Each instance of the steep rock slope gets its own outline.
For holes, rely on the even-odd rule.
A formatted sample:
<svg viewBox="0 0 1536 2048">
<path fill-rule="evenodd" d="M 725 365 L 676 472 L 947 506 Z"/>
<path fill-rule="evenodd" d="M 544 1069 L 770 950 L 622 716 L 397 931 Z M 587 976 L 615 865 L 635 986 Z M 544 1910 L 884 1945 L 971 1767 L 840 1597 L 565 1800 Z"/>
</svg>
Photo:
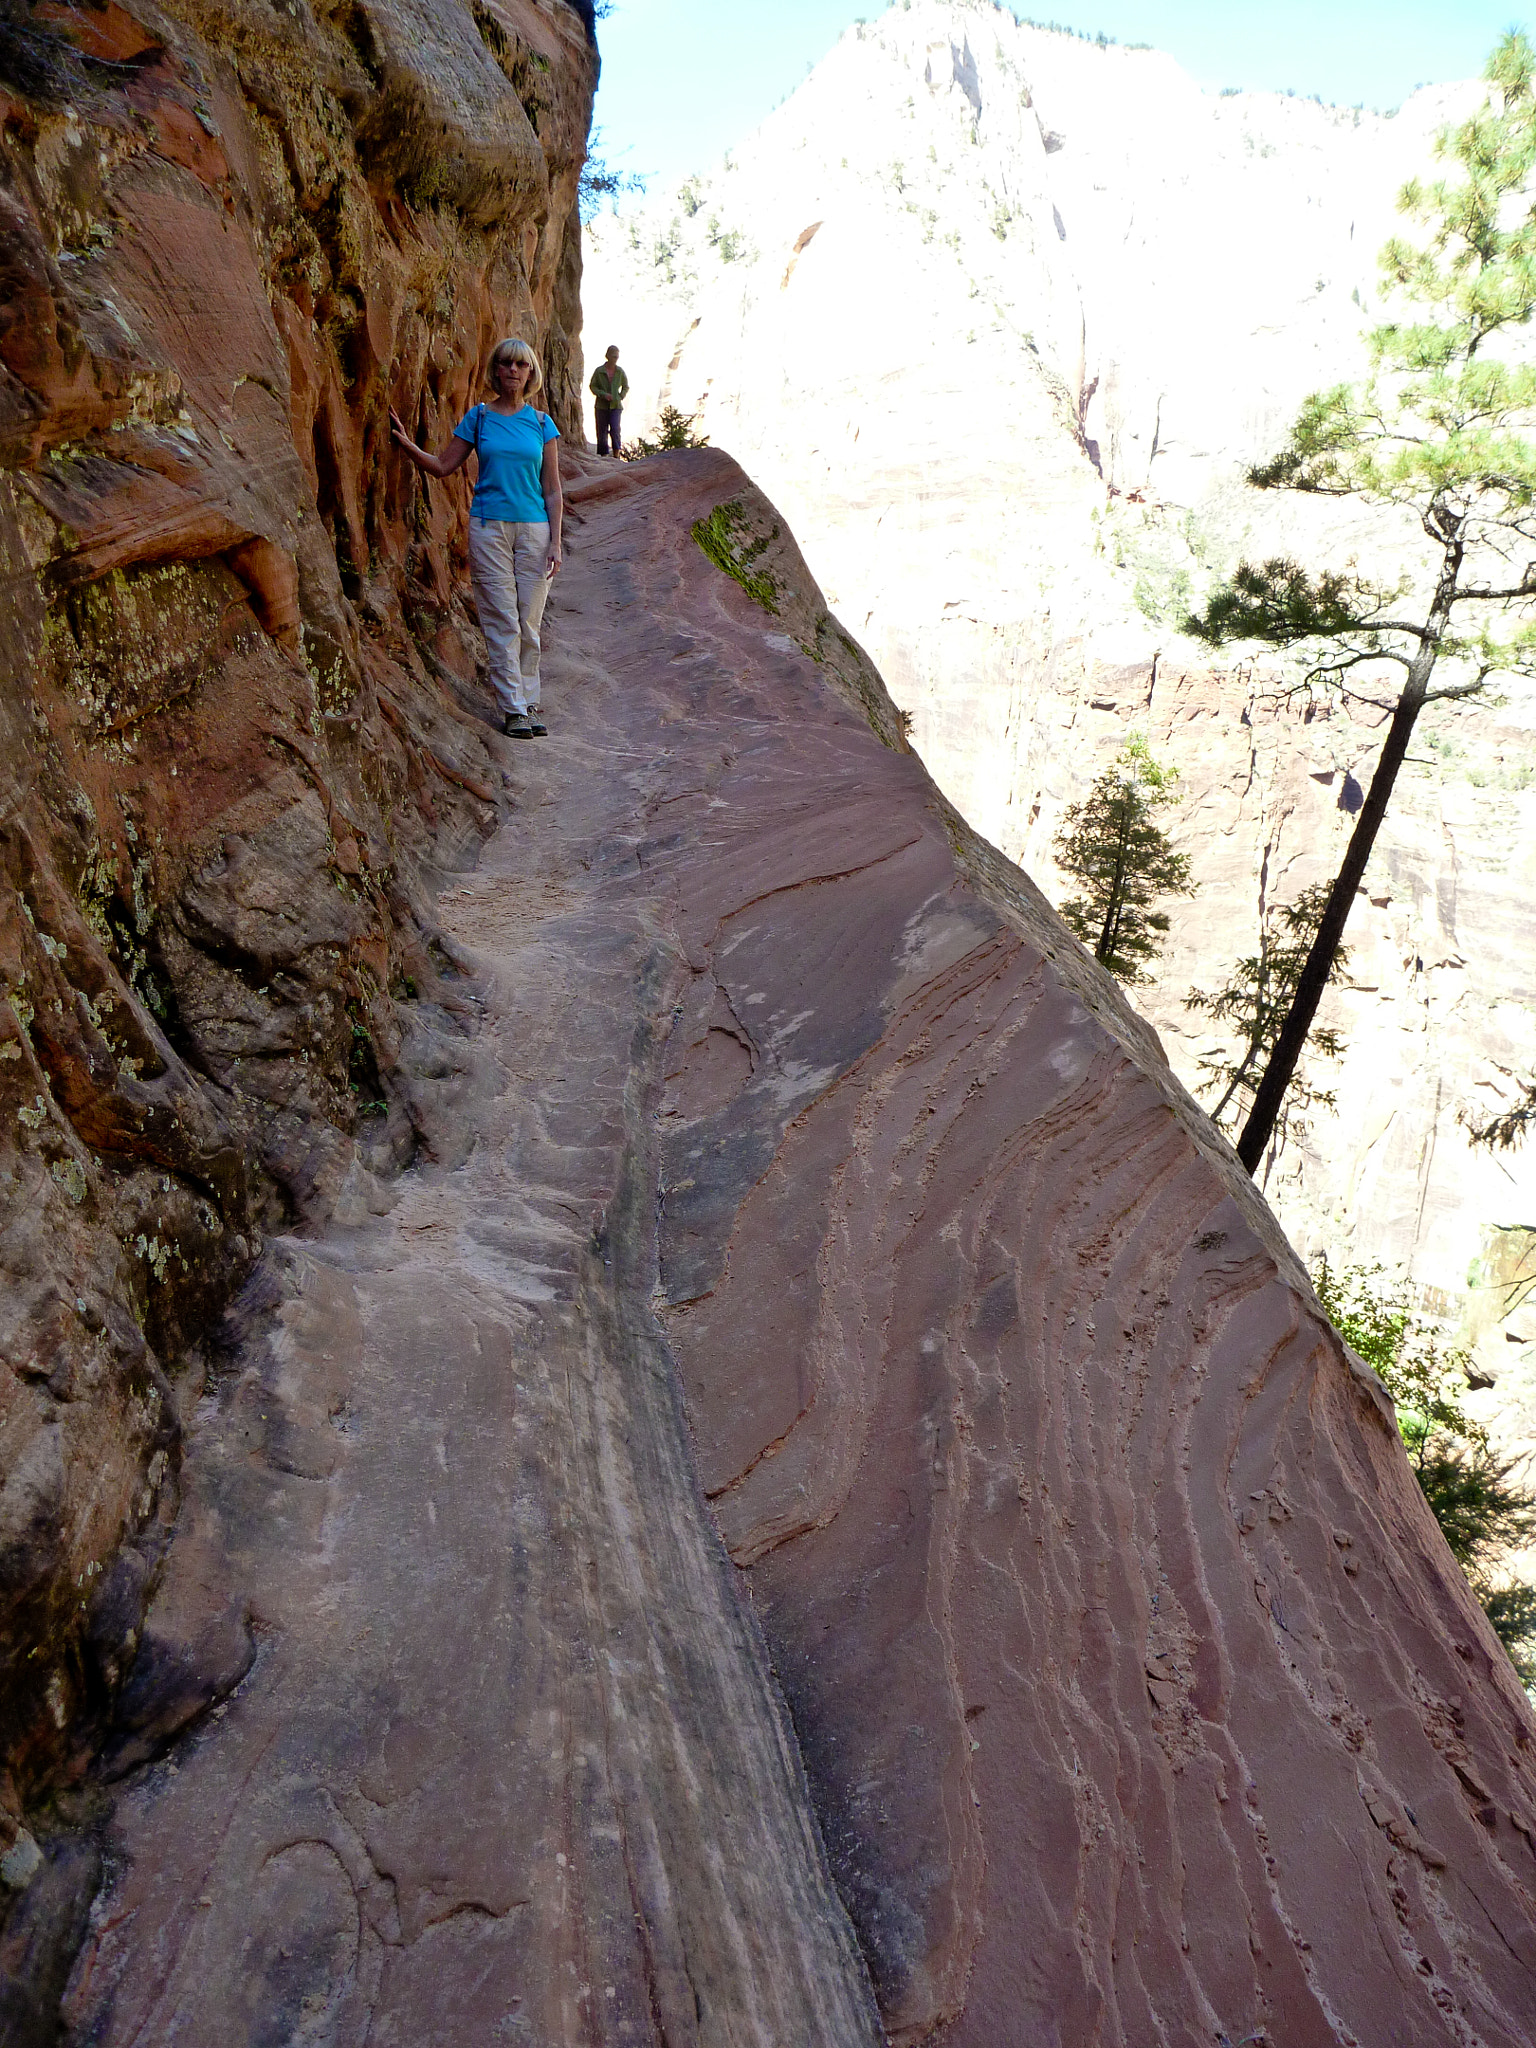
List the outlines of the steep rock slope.
<svg viewBox="0 0 1536 2048">
<path fill-rule="evenodd" d="M 10 1846 L 17 1804 L 63 1762 L 77 1774 L 130 1662 L 176 1496 L 181 1427 L 200 1395 L 208 1327 L 274 1230 L 367 1204 L 413 1152 L 461 1143 L 443 1117 L 468 1061 L 466 1016 L 429 908 L 434 863 L 457 865 L 493 823 L 500 776 L 456 694 L 472 671 L 461 585 L 463 487 L 427 490 L 387 451 L 390 402 L 439 438 L 458 414 L 491 337 L 518 327 L 546 348 L 557 417 L 576 418 L 579 247 L 574 201 L 596 74 L 590 10 L 532 0 L 326 7 L 39 3 L 0 21 L 0 1333 L 0 1765 L 0 1851 Z M 252 1650 L 237 1616 L 216 1661 L 227 1677 Z"/>
<path fill-rule="evenodd" d="M 589 350 L 619 340 L 637 385 L 633 429 L 665 398 L 740 459 L 785 510 L 838 611 L 868 643 L 938 781 L 973 824 L 1060 898 L 1050 850 L 1063 816 L 1134 730 L 1180 772 L 1186 800 L 1173 825 L 1200 883 L 1145 1003 L 1186 1082 L 1222 1041 L 1182 1000 L 1255 950 L 1261 911 L 1334 870 L 1379 741 L 1373 711 L 1275 700 L 1276 677 L 1243 664 L 1220 671 L 1175 630 L 1192 594 L 1241 552 L 1313 551 L 1414 572 L 1418 532 L 1243 492 L 1242 465 L 1271 451 L 1303 393 L 1357 372 L 1398 185 L 1425 161 L 1435 128 L 1476 100 L 1472 86 L 1422 91 L 1393 119 L 1268 96 L 1202 94 L 1170 58 L 1020 26 L 991 0 L 914 0 L 849 33 L 802 87 L 719 167 L 592 230 L 585 296 Z M 1485 1115 L 1536 1062 L 1536 799 L 1531 756 L 1536 700 L 1516 687 L 1503 707 L 1427 725 L 1350 928 L 1358 990 L 1332 999 L 1351 1052 L 1338 1078 L 1339 1114 L 1298 1120 L 1265 1182 L 1303 1249 L 1408 1264 L 1429 1299 L 1480 1338 L 1479 1365 L 1501 1381 L 1506 1433 L 1536 1439 L 1536 1380 L 1511 1362 L 1536 1353 L 1530 1308 L 1507 1324 L 1504 1279 L 1532 1254 L 1536 1158 L 1496 1161 L 1469 1146 L 1461 1115 Z"/>
<path fill-rule="evenodd" d="M 830 616 L 778 518 L 729 460 L 708 451 L 589 476 L 553 610 L 552 739 L 505 757 L 514 803 L 478 866 L 438 903 L 485 1021 L 461 1111 L 481 1140 L 463 1166 L 414 1165 L 389 1211 L 269 1245 L 190 1441 L 186 1509 L 148 1628 L 169 1656 L 232 1605 L 250 1610 L 261 1651 L 239 1690 L 174 1753 L 126 1779 L 106 1839 L 110 1868 L 64 2002 L 73 2040 L 620 2043 L 1101 2042 L 1266 2038 L 1291 2044 L 1523 2043 L 1536 2002 L 1536 1791 L 1529 1710 L 1418 1496 L 1379 1389 L 1329 1331 L 1271 1214 L 1168 1071 L 1155 1040 L 1019 875 L 965 827 L 903 744 L 878 677 Z"/>
</svg>

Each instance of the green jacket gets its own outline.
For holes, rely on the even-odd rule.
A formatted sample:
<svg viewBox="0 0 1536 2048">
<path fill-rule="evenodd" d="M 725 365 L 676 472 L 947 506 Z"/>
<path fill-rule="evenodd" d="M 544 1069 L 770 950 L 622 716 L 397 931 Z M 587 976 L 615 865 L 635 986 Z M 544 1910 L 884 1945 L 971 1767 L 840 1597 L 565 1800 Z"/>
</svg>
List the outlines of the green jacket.
<svg viewBox="0 0 1536 2048">
<path fill-rule="evenodd" d="M 629 380 L 622 367 L 615 365 L 611 373 L 605 361 L 594 372 L 589 384 L 589 389 L 599 402 L 610 407 L 620 407 L 629 389 Z"/>
</svg>

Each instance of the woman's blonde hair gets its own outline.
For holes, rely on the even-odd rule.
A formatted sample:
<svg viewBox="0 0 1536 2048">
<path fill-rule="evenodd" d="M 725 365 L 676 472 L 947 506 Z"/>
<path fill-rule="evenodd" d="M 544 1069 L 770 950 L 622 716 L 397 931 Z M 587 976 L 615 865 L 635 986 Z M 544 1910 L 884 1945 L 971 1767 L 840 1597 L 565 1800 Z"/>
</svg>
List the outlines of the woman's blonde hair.
<svg viewBox="0 0 1536 2048">
<path fill-rule="evenodd" d="M 492 351 L 486 369 L 486 384 L 493 388 L 497 365 L 507 361 L 515 361 L 530 365 L 532 373 L 523 395 L 530 401 L 543 386 L 542 369 L 537 356 L 529 344 L 517 337 L 507 337 L 500 341 Z"/>
</svg>

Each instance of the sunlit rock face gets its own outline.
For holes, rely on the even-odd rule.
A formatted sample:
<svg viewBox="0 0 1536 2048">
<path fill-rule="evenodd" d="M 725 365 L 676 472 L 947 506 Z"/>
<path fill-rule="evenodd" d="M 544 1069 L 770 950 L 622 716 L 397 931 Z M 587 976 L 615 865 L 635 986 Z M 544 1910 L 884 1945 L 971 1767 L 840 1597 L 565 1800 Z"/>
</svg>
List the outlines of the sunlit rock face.
<svg viewBox="0 0 1536 2048">
<path fill-rule="evenodd" d="M 430 906 L 433 863 L 462 861 L 491 824 L 499 774 L 455 694 L 473 670 L 462 588 L 465 488 L 422 484 L 387 447 L 390 403 L 439 444 L 465 405 L 491 339 L 521 330 L 545 350 L 556 418 L 574 424 L 579 378 L 575 193 L 596 73 L 589 7 L 392 0 L 344 8 L 110 4 L 11 11 L 0 39 L 0 1128 L 0 1745 L 23 1793 L 45 1780 L 124 1678 L 175 1501 L 182 1429 L 197 1401 L 216 1315 L 272 1231 L 356 1209 L 424 1143 L 468 1056 Z"/>
<path fill-rule="evenodd" d="M 1276 699 L 1277 676 L 1247 663 L 1216 664 L 1176 630 L 1192 598 L 1242 553 L 1298 552 L 1400 573 L 1423 567 L 1417 527 L 1246 491 L 1245 465 L 1274 449 L 1301 396 L 1362 370 L 1361 325 L 1380 309 L 1376 262 L 1404 176 L 1427 163 L 1435 130 L 1477 102 L 1472 85 L 1423 90 L 1393 117 L 1271 96 L 1202 93 L 1169 57 L 1022 27 L 986 0 L 914 0 L 849 33 L 796 93 L 717 168 L 591 230 L 586 284 L 587 350 L 619 340 L 636 387 L 632 432 L 669 401 L 740 458 L 784 506 L 835 603 L 873 650 L 939 782 L 980 829 L 1061 897 L 1051 846 L 1065 812 L 1135 730 L 1182 776 L 1174 836 L 1192 855 L 1199 894 L 1180 906 L 1155 983 L 1138 996 L 1187 1081 L 1222 1042 L 1182 1001 L 1255 949 L 1260 909 L 1333 872 L 1375 755 L 1379 714 L 1366 705 Z M 1478 1345 L 1501 1428 L 1536 1436 L 1536 1384 L 1520 1374 L 1536 1325 L 1496 1287 L 1526 1257 L 1536 1162 L 1474 1151 L 1459 1118 L 1486 1114 L 1536 1062 L 1532 696 L 1515 685 L 1502 707 L 1427 717 L 1348 932 L 1356 987 L 1329 1000 L 1349 1050 L 1332 1077 L 1339 1108 L 1297 1119 L 1264 1181 L 1304 1249 L 1402 1264 Z"/>
</svg>

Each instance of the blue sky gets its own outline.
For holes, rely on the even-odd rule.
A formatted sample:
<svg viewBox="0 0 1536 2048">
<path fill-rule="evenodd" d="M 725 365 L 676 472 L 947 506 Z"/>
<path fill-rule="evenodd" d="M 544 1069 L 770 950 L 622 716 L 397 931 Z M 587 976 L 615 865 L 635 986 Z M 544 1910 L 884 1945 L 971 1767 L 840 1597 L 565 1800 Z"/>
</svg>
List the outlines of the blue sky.
<svg viewBox="0 0 1536 2048">
<path fill-rule="evenodd" d="M 1503 29 L 1532 20 L 1528 7 L 1502 0 L 1279 0 L 1084 0 L 1080 8 L 1058 0 L 1014 0 L 1014 12 L 1167 50 L 1202 84 L 1314 94 L 1340 104 L 1392 108 L 1417 85 L 1476 75 Z M 611 14 L 598 24 L 604 71 L 596 112 L 600 153 L 612 168 L 641 173 L 663 189 L 711 163 L 759 122 L 802 78 L 854 20 L 880 16 L 879 0 L 615 0 Z"/>
</svg>

